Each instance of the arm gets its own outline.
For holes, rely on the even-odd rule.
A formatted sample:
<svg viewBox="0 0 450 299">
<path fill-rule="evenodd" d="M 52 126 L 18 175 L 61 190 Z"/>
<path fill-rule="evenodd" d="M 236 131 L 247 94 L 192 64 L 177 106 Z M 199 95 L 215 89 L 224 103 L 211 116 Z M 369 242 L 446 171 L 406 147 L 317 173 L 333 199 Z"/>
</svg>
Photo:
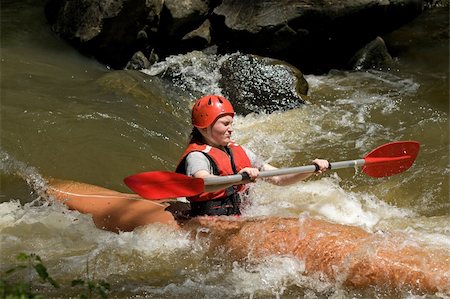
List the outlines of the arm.
<svg viewBox="0 0 450 299">
<path fill-rule="evenodd" d="M 293 184 L 306 179 L 314 174 L 314 173 L 299 173 L 295 174 L 283 175 L 264 178 L 269 182 L 275 185 L 282 186 Z M 320 159 L 316 159 L 311 162 L 319 166 L 319 171 L 317 173 L 321 173 L 326 171 L 329 166 L 329 162 L 326 160 Z M 262 166 L 261 170 L 263 171 L 272 170 L 277 168 L 267 163 Z"/>
<path fill-rule="evenodd" d="M 314 173 L 299 173 L 297 174 L 282 175 L 264 178 L 267 181 L 275 185 L 283 186 L 293 184 L 306 179 Z M 244 149 L 252 163 L 253 166 L 257 168 L 255 174 L 254 170 L 250 171 L 242 169 L 249 173 L 251 178 L 254 180 L 260 171 L 264 171 L 277 169 L 277 168 L 265 162 L 258 156 L 252 151 L 244 147 Z M 320 159 L 316 159 L 311 162 L 319 166 L 319 171 L 315 172 L 316 174 L 321 173 L 327 170 L 330 164 L 327 160 Z"/>
<path fill-rule="evenodd" d="M 240 171 L 237 173 L 241 174 L 245 172 L 249 175 L 250 179 L 250 181 L 246 180 L 239 183 L 237 184 L 246 184 L 255 180 L 259 172 L 259 170 L 255 168 L 245 168 Z M 236 183 L 229 183 L 225 184 L 221 184 L 207 185 L 205 187 L 205 192 L 213 192 L 225 189 L 231 186 L 236 185 Z M 193 177 L 198 178 L 217 177 L 216 175 L 210 174 L 210 172 L 205 170 L 199 170 L 193 174 Z"/>
<path fill-rule="evenodd" d="M 213 170 L 209 161 L 202 153 L 198 152 L 193 152 L 188 155 L 186 159 L 186 174 L 193 177 L 198 178 L 216 177 L 216 175 L 212 174 Z M 212 192 L 222 190 L 235 184 L 222 184 L 220 185 L 215 185 L 205 186 L 205 192 Z M 250 180 L 255 180 L 259 172 L 258 168 L 249 168 L 240 169 L 239 173 L 247 172 L 250 176 Z M 245 184 L 249 182 L 241 182 Z"/>
<path fill-rule="evenodd" d="M 207 158 L 202 153 L 191 153 L 186 160 L 187 165 L 186 174 L 197 178 L 216 177 L 212 174 L 211 166 Z M 298 174 L 283 175 L 265 178 L 269 182 L 276 185 L 283 186 L 296 183 L 309 177 L 315 173 L 300 173 Z M 258 176 L 259 172 L 273 169 L 277 169 L 277 168 L 265 162 L 260 168 L 249 167 L 241 169 L 239 172 L 241 175 L 244 171 L 249 175 L 250 181 L 254 181 Z M 312 162 L 319 166 L 319 171 L 316 173 L 321 173 L 327 170 L 329 165 L 328 161 L 320 159 L 316 159 Z M 221 185 L 212 185 L 204 187 L 206 192 L 212 192 L 224 189 L 235 184 L 223 184 Z M 248 183 L 250 182 L 246 181 L 244 184 Z"/>
</svg>

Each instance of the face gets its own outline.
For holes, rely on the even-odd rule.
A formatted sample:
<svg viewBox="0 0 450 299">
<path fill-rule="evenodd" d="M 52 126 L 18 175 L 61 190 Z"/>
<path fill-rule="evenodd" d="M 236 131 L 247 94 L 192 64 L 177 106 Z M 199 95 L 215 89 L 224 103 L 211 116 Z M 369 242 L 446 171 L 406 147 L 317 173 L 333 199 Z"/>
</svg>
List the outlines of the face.
<svg viewBox="0 0 450 299">
<path fill-rule="evenodd" d="M 233 126 L 232 128 L 233 120 L 233 116 L 229 115 L 225 115 L 218 118 L 212 125 L 207 128 L 203 129 L 204 134 L 202 134 L 205 138 L 208 144 L 215 146 L 226 146 L 231 140 L 231 135 L 233 131 Z"/>
</svg>

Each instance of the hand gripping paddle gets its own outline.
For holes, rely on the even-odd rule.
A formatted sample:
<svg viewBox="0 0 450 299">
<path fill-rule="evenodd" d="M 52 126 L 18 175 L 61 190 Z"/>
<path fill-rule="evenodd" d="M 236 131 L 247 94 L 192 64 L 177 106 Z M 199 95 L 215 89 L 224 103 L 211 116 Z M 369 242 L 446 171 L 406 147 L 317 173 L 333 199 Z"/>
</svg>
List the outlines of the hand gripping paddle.
<svg viewBox="0 0 450 299">
<path fill-rule="evenodd" d="M 125 184 L 132 190 L 143 198 L 153 200 L 197 195 L 205 191 L 205 186 L 246 183 L 249 179 L 240 174 L 212 177 L 203 179 L 172 172 L 155 171 L 153 172 L 144 172 L 129 176 L 124 179 Z M 334 162 L 330 163 L 330 169 L 337 169 L 362 166 L 362 171 L 371 177 L 377 178 L 391 176 L 405 171 L 411 167 L 414 162 L 419 151 L 420 146 L 417 141 L 399 141 L 385 144 L 380 146 L 373 150 L 362 159 Z M 261 171 L 258 176 L 259 178 L 298 173 L 309 173 L 317 171 L 316 165 L 304 166 L 278 169 L 266 171 Z"/>
</svg>

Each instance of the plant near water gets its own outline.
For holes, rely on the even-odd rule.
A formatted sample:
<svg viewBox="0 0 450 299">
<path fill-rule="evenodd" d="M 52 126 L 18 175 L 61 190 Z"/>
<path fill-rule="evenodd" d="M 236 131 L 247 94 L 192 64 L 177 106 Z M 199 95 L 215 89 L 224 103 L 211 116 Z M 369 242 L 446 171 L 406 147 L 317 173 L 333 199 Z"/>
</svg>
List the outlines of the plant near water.
<svg viewBox="0 0 450 299">
<path fill-rule="evenodd" d="M 9 299 L 24 298 L 31 299 L 39 299 L 44 297 L 38 294 L 33 293 L 32 288 L 32 276 L 33 268 L 43 283 L 48 283 L 55 288 L 59 288 L 58 284 L 49 274 L 40 257 L 34 254 L 29 254 L 21 253 L 16 257 L 20 264 L 6 271 L 0 281 L 0 290 L 2 298 Z M 23 271 L 27 269 L 27 278 L 24 277 L 23 281 L 19 281 L 14 283 L 9 283 L 6 279 L 8 278 L 18 271 Z"/>
<path fill-rule="evenodd" d="M 33 292 L 32 276 L 34 270 L 38 275 L 42 283 L 48 283 L 56 289 L 60 288 L 59 284 L 50 276 L 40 257 L 35 254 L 29 254 L 21 253 L 16 257 L 20 264 L 3 273 L 0 279 L 0 298 L 5 299 L 43 299 L 45 296 Z M 106 299 L 110 288 L 110 284 L 104 281 L 97 281 L 89 279 L 89 266 L 87 262 L 87 280 L 78 279 L 72 280 L 71 285 L 73 287 L 83 286 L 85 288 L 79 296 L 80 299 L 92 299 L 97 293 L 101 298 Z M 23 280 L 11 283 L 9 280 L 14 273 L 26 270 L 28 274 L 26 279 L 23 275 Z"/>
<path fill-rule="evenodd" d="M 101 298 L 105 299 L 107 298 L 107 294 L 110 288 L 110 286 L 108 282 L 102 281 L 97 282 L 88 280 L 89 281 L 85 281 L 80 279 L 77 279 L 72 281 L 72 287 L 79 286 L 84 286 L 85 288 L 85 293 L 81 294 L 80 294 L 79 298 L 82 299 L 89 299 L 93 298 L 94 294 L 96 293 L 101 296 Z"/>
<path fill-rule="evenodd" d="M 87 280 L 85 281 L 81 279 L 76 279 L 72 281 L 72 287 L 79 286 L 84 286 L 85 290 L 84 293 L 79 296 L 80 299 L 92 299 L 95 294 L 96 293 L 102 297 L 100 298 L 106 299 L 107 297 L 107 292 L 108 292 L 110 288 L 110 284 L 105 281 L 100 281 L 96 282 L 94 277 L 90 278 L 89 265 L 89 260 L 87 260 L 86 263 L 86 274 Z"/>
</svg>

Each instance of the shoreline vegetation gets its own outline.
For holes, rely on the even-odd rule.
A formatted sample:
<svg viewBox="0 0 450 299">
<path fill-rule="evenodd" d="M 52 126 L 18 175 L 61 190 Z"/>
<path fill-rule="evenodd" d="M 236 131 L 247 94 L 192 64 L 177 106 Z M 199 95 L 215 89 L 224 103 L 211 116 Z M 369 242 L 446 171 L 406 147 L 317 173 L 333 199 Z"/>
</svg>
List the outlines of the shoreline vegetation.
<svg viewBox="0 0 450 299">
<path fill-rule="evenodd" d="M 44 289 L 50 287 L 56 290 L 62 288 L 62 285 L 59 283 L 48 273 L 47 268 L 40 256 L 33 253 L 28 254 L 23 252 L 16 255 L 17 265 L 5 271 L 0 278 L 0 290 L 1 298 L 6 299 L 41 299 L 46 298 L 47 291 Z M 108 298 L 108 293 L 110 289 L 110 284 L 103 280 L 97 281 L 89 274 L 89 260 L 86 263 L 86 279 L 75 279 L 71 281 L 70 286 L 75 290 L 71 292 L 77 294 L 79 299 Z M 39 280 L 39 284 L 35 279 L 36 275 Z"/>
</svg>

